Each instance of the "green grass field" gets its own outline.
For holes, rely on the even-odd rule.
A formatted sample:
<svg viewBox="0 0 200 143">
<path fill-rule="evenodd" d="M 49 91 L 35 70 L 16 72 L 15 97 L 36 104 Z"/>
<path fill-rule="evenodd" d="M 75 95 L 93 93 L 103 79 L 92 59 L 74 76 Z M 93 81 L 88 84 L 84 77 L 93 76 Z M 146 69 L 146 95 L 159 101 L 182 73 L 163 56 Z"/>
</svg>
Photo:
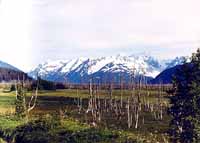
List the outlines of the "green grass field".
<svg viewBox="0 0 200 143">
<path fill-rule="evenodd" d="M 33 121 L 38 119 L 38 117 L 49 115 L 53 115 L 59 113 L 60 109 L 64 108 L 66 113 L 66 117 L 62 120 L 62 124 L 55 128 L 50 130 L 50 139 L 52 134 L 56 134 L 58 140 L 62 138 L 60 131 L 65 131 L 77 133 L 77 137 L 78 136 L 82 136 L 85 132 L 90 133 L 93 127 L 85 121 L 85 111 L 78 114 L 78 110 L 76 104 L 76 100 L 81 97 L 86 103 L 89 96 L 89 90 L 73 90 L 65 89 L 67 90 L 47 91 L 39 91 L 39 93 L 36 107 L 31 113 L 29 120 Z M 98 124 L 96 134 L 103 138 L 103 140 L 100 139 L 98 142 L 112 142 L 113 140 L 121 142 L 125 142 L 125 140 L 129 138 L 135 142 L 167 142 L 167 137 L 166 133 L 168 129 L 169 120 L 170 120 L 169 116 L 165 113 L 162 121 L 154 120 L 150 113 L 142 113 L 141 116 L 145 117 L 145 122 L 137 129 L 127 129 L 126 122 L 122 123 L 118 121 L 110 115 L 105 115 L 103 122 Z M 15 92 L 5 92 L 1 91 L 0 94 L 0 130 L 5 132 L 3 134 L 9 134 L 18 127 L 22 126 L 27 123 L 12 116 L 15 111 Z M 148 92 L 143 90 L 141 93 L 141 99 L 145 98 L 147 100 L 152 104 L 156 103 L 158 100 L 159 92 L 154 90 Z M 107 90 L 100 90 L 99 93 L 101 99 L 109 98 Z M 113 97 L 119 100 L 121 96 L 121 90 L 113 90 Z M 129 96 L 131 95 L 131 91 L 125 90 L 123 92 L 123 101 L 126 101 Z M 161 97 L 162 101 L 168 105 L 168 100 L 165 93 L 163 92 Z M 116 134 L 117 138 L 110 138 L 101 134 L 105 131 L 108 135 L 111 134 Z M 29 97 L 30 97 L 31 93 L 27 93 L 27 101 Z M 78 134 L 81 132 L 81 135 Z"/>
</svg>

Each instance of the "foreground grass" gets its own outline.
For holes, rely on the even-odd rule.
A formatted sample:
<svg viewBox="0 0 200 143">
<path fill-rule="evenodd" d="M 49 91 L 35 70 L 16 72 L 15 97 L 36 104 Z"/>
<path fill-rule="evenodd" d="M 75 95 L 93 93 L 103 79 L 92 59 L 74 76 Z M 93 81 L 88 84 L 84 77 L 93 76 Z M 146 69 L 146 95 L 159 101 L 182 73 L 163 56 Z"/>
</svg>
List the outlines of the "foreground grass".
<svg viewBox="0 0 200 143">
<path fill-rule="evenodd" d="M 167 142 L 167 137 L 163 135 L 163 136 L 151 134 L 142 134 L 134 133 L 129 131 L 117 130 L 109 130 L 111 129 L 93 127 L 86 124 L 83 124 L 78 121 L 71 118 L 65 119 L 60 122 L 49 115 L 42 119 L 33 119 L 27 123 L 22 120 L 20 120 L 13 116 L 0 116 L 0 138 L 9 141 L 16 137 L 16 143 L 20 141 L 20 142 L 24 143 L 26 142 L 37 143 L 75 143 L 129 143 L 140 143 L 144 142 L 149 143 L 162 143 Z"/>
<path fill-rule="evenodd" d="M 3 139 L 7 141 L 11 141 L 15 140 L 16 143 L 20 142 L 25 143 L 25 142 L 38 143 L 74 143 L 114 143 L 112 142 L 121 143 L 126 143 L 124 142 L 128 141 L 131 143 L 144 141 L 144 139 L 129 132 L 114 130 L 95 128 L 85 124 L 80 123 L 80 122 L 73 119 L 65 119 L 60 122 L 56 120 L 50 116 L 46 116 L 45 119 L 34 119 L 26 123 L 25 123 L 22 118 L 21 120 L 13 116 L 0 116 L 0 138 L 4 138 Z M 1 139 L 0 141 L 3 142 L 3 140 Z"/>
<path fill-rule="evenodd" d="M 91 142 L 113 143 L 117 142 L 122 143 L 126 142 L 127 140 L 131 143 L 138 142 L 148 142 L 153 143 L 158 142 L 162 143 L 167 142 L 167 136 L 163 132 L 159 134 L 160 130 L 166 131 L 168 125 L 168 121 L 160 122 L 156 122 L 151 119 L 149 121 L 150 116 L 147 117 L 148 121 L 142 129 L 138 131 L 132 130 L 126 130 L 114 128 L 110 128 L 110 126 L 108 130 L 105 126 L 98 128 L 94 128 L 86 124 L 81 123 L 76 119 L 80 118 L 75 118 L 69 114 L 68 118 L 63 120 L 60 125 L 53 126 L 52 128 L 45 130 L 46 133 L 43 133 L 44 131 L 40 131 L 27 133 L 26 138 L 32 138 L 30 137 L 38 138 L 45 143 L 46 140 L 52 140 L 52 143 L 62 142 L 63 139 L 67 142 L 77 143 L 78 142 L 82 143 Z M 13 116 L 6 116 L 6 115 L 14 112 L 15 103 L 15 92 L 5 92 L 1 91 L 0 94 L 0 134 L 5 138 L 11 137 L 16 130 L 17 129 L 21 129 L 23 132 L 23 128 L 27 127 L 27 123 L 23 120 L 19 120 L 19 119 Z M 88 90 L 80 90 L 80 91 L 69 89 L 71 90 L 44 91 L 39 91 L 37 106 L 40 109 L 35 110 L 37 115 L 40 111 L 42 114 L 46 114 L 46 109 L 51 109 L 51 111 L 57 110 L 60 105 L 60 100 L 64 102 L 68 101 L 68 98 L 72 98 L 71 99 L 79 97 L 86 100 L 89 96 Z M 148 94 L 147 91 L 142 91 L 142 96 L 148 99 L 152 103 L 156 103 L 159 92 L 155 91 L 150 91 L 149 96 L 145 96 Z M 100 92 L 101 98 L 109 97 L 108 91 L 102 90 Z M 127 100 L 127 97 L 131 95 L 131 91 L 123 91 L 123 100 Z M 121 90 L 114 90 L 113 94 L 116 98 L 120 99 Z M 169 101 L 165 98 L 165 94 L 163 93 L 162 99 L 167 102 Z M 30 122 L 33 122 L 38 119 L 31 117 Z M 27 93 L 27 97 L 31 96 L 31 92 Z M 48 137 L 41 139 L 41 136 Z M 45 108 L 45 110 L 41 110 L 41 108 Z M 3 142 L 0 138 L 0 143 Z M 60 120 L 59 118 L 54 120 Z M 30 141 L 25 140 L 29 143 Z M 54 122 L 53 120 L 49 122 Z M 71 108 L 68 109 L 71 110 Z"/>
<path fill-rule="evenodd" d="M 0 115 L 3 114 L 9 114 L 13 113 L 15 109 L 14 110 L 15 104 L 15 93 L 13 92 L 5 92 L 1 91 L 0 94 Z"/>
</svg>

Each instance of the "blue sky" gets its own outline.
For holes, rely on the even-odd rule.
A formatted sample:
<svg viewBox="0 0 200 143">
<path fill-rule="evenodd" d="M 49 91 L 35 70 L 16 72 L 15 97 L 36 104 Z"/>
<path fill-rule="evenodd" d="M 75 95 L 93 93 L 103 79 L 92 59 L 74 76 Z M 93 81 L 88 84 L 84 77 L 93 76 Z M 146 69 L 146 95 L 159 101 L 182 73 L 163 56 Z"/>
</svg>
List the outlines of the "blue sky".
<svg viewBox="0 0 200 143">
<path fill-rule="evenodd" d="M 200 43 L 200 21 L 199 17 L 200 9 L 199 10 L 200 0 L 83 0 L 7 0 L 1 0 L 0 9 L 0 59 L 10 63 L 26 71 L 30 70 L 34 66 L 48 59 L 65 59 L 81 57 L 87 57 L 106 56 L 120 54 L 128 55 L 145 53 L 160 58 L 171 58 L 184 55 L 189 55 L 199 47 Z"/>
</svg>

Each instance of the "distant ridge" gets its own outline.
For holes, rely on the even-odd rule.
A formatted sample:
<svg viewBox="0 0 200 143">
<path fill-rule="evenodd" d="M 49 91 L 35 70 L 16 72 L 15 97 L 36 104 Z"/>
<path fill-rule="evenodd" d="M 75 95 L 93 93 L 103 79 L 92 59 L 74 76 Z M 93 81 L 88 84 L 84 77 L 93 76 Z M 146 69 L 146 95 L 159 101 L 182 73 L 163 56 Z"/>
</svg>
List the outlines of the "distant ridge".
<svg viewBox="0 0 200 143">
<path fill-rule="evenodd" d="M 24 80 L 32 80 L 27 74 L 23 72 L 10 69 L 4 68 L 0 68 L 0 82 L 9 82 L 14 80 L 18 80 L 18 79 L 22 80 L 24 76 Z"/>
<path fill-rule="evenodd" d="M 10 69 L 16 71 L 22 71 L 17 68 L 5 62 L 1 61 L 0 62 L 0 68 Z"/>
<path fill-rule="evenodd" d="M 9 82 L 14 80 L 18 80 L 18 79 L 22 80 L 24 76 L 24 80 L 32 80 L 32 78 L 30 78 L 27 74 L 15 67 L 5 62 L 1 61 L 0 62 L 0 82 Z"/>
<path fill-rule="evenodd" d="M 155 84 L 160 84 L 158 83 L 167 84 L 172 84 L 175 76 L 176 76 L 177 71 L 182 68 L 183 64 L 179 65 L 178 65 L 171 68 L 167 69 L 160 73 L 157 77 L 150 81 L 150 83 Z M 187 66 L 189 66 L 192 70 L 192 64 L 190 63 L 186 63 L 183 65 L 187 64 Z"/>
<path fill-rule="evenodd" d="M 181 68 L 182 65 L 177 65 L 177 66 L 167 69 L 162 72 L 154 79 L 150 81 L 150 83 L 155 84 L 161 84 L 159 83 L 164 84 L 172 84 L 173 78 L 177 70 L 177 69 Z"/>
</svg>

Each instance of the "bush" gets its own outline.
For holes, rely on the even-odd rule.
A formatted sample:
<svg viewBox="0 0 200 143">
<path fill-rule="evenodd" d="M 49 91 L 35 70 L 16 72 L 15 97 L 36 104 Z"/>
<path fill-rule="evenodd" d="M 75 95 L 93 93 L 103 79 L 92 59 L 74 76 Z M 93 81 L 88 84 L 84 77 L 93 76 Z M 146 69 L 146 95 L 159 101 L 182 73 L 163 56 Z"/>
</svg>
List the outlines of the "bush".
<svg viewBox="0 0 200 143">
<path fill-rule="evenodd" d="M 32 121 L 27 124 L 16 128 L 15 132 L 14 134 L 16 143 L 47 143 L 51 141 L 54 137 L 50 132 L 52 130 L 60 126 L 60 121 L 51 116 L 46 116 L 46 117 L 33 121 Z"/>
<path fill-rule="evenodd" d="M 17 90 L 16 89 L 14 84 L 12 84 L 10 88 L 10 92 Z"/>
</svg>

